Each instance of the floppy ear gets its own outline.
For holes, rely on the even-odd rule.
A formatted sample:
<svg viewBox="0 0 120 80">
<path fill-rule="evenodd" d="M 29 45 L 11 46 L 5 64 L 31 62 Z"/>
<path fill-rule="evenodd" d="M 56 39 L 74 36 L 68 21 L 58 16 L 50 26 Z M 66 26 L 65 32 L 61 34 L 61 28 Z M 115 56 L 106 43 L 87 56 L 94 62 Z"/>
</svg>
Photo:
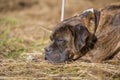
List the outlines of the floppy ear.
<svg viewBox="0 0 120 80">
<path fill-rule="evenodd" d="M 74 35 L 75 39 L 74 40 L 76 49 L 78 50 L 76 51 L 79 51 L 84 47 L 86 46 L 88 37 L 90 36 L 90 34 L 86 27 L 80 24 L 79 24 L 75 26 L 74 32 L 75 34 Z"/>
</svg>

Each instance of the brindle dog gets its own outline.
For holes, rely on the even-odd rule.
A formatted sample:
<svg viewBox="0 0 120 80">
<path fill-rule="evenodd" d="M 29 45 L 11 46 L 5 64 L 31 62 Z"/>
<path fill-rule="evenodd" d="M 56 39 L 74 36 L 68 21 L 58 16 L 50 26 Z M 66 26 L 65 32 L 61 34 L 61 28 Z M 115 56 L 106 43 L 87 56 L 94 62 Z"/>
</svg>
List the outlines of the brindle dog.
<svg viewBox="0 0 120 80">
<path fill-rule="evenodd" d="M 114 58 L 120 60 L 120 4 L 112 4 L 114 5 L 110 5 L 100 10 L 100 11 L 92 9 L 89 9 L 72 17 L 61 22 L 57 25 L 55 30 L 52 33 L 50 37 L 51 40 L 51 44 L 47 47 L 45 49 L 45 59 L 53 63 L 62 63 L 71 60 L 77 60 L 78 58 L 82 60 L 86 60 L 92 62 L 100 62 L 105 60 Z"/>
</svg>

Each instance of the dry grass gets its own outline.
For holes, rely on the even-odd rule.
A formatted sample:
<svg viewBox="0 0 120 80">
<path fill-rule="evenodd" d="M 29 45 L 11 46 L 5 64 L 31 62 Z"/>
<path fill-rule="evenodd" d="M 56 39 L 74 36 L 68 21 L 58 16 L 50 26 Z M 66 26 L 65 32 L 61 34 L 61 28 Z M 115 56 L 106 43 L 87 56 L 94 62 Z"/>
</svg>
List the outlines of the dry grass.
<svg viewBox="0 0 120 80">
<path fill-rule="evenodd" d="M 112 64 L 110 63 L 94 63 L 80 62 L 78 61 L 64 64 L 60 64 L 54 65 L 46 62 L 41 59 L 27 63 L 26 60 L 18 60 L 16 61 L 8 59 L 9 60 L 0 60 L 0 67 L 1 65 L 0 72 L 0 79 L 30 79 L 58 79 L 56 80 L 65 79 L 65 80 L 68 79 L 74 80 L 72 79 L 85 80 L 119 80 L 120 78 L 120 64 L 112 62 Z"/>
<path fill-rule="evenodd" d="M 49 44 L 49 38 L 50 32 L 60 20 L 60 8 L 61 4 L 60 0 L 13 0 L 0 0 L 0 12 L 1 10 L 0 17 L 0 68 L 0 80 L 31 80 L 35 79 L 36 80 L 40 79 L 42 80 L 46 79 L 53 80 L 62 80 L 60 79 L 67 80 L 116 80 L 120 80 L 120 62 L 109 61 L 102 63 L 94 63 L 80 62 L 79 60 L 74 62 L 70 62 L 65 64 L 58 64 L 54 65 L 49 63 L 45 61 L 42 53 L 43 53 L 43 48 L 47 45 Z M 105 5 L 107 5 L 114 2 L 120 2 L 119 0 L 70 0 L 66 0 L 66 4 L 65 17 L 67 18 L 71 16 L 88 8 L 95 7 L 93 8 L 99 9 L 103 7 Z M 32 62 L 27 63 L 26 59 L 28 55 L 34 56 Z"/>
</svg>

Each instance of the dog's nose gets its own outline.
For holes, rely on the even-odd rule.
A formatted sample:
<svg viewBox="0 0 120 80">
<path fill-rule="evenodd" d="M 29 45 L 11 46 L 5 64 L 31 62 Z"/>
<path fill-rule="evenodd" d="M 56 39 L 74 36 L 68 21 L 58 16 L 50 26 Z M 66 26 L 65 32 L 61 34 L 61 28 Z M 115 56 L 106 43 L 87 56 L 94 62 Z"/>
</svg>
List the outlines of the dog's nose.
<svg viewBox="0 0 120 80">
<path fill-rule="evenodd" d="M 52 49 L 47 47 L 43 49 L 47 52 L 50 52 L 51 50 Z"/>
<path fill-rule="evenodd" d="M 46 55 L 44 59 L 47 60 L 47 59 Z"/>
</svg>

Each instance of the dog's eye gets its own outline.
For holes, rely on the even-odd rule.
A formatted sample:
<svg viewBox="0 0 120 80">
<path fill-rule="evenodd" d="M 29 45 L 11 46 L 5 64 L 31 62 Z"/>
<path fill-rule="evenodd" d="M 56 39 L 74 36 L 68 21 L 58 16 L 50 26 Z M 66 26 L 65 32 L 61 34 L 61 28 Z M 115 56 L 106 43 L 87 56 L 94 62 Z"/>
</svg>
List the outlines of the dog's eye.
<svg viewBox="0 0 120 80">
<path fill-rule="evenodd" d="M 60 39 L 56 41 L 60 42 L 63 42 L 65 40 Z"/>
<path fill-rule="evenodd" d="M 64 39 L 57 39 L 56 41 L 59 43 L 61 43 L 65 41 Z"/>
</svg>

